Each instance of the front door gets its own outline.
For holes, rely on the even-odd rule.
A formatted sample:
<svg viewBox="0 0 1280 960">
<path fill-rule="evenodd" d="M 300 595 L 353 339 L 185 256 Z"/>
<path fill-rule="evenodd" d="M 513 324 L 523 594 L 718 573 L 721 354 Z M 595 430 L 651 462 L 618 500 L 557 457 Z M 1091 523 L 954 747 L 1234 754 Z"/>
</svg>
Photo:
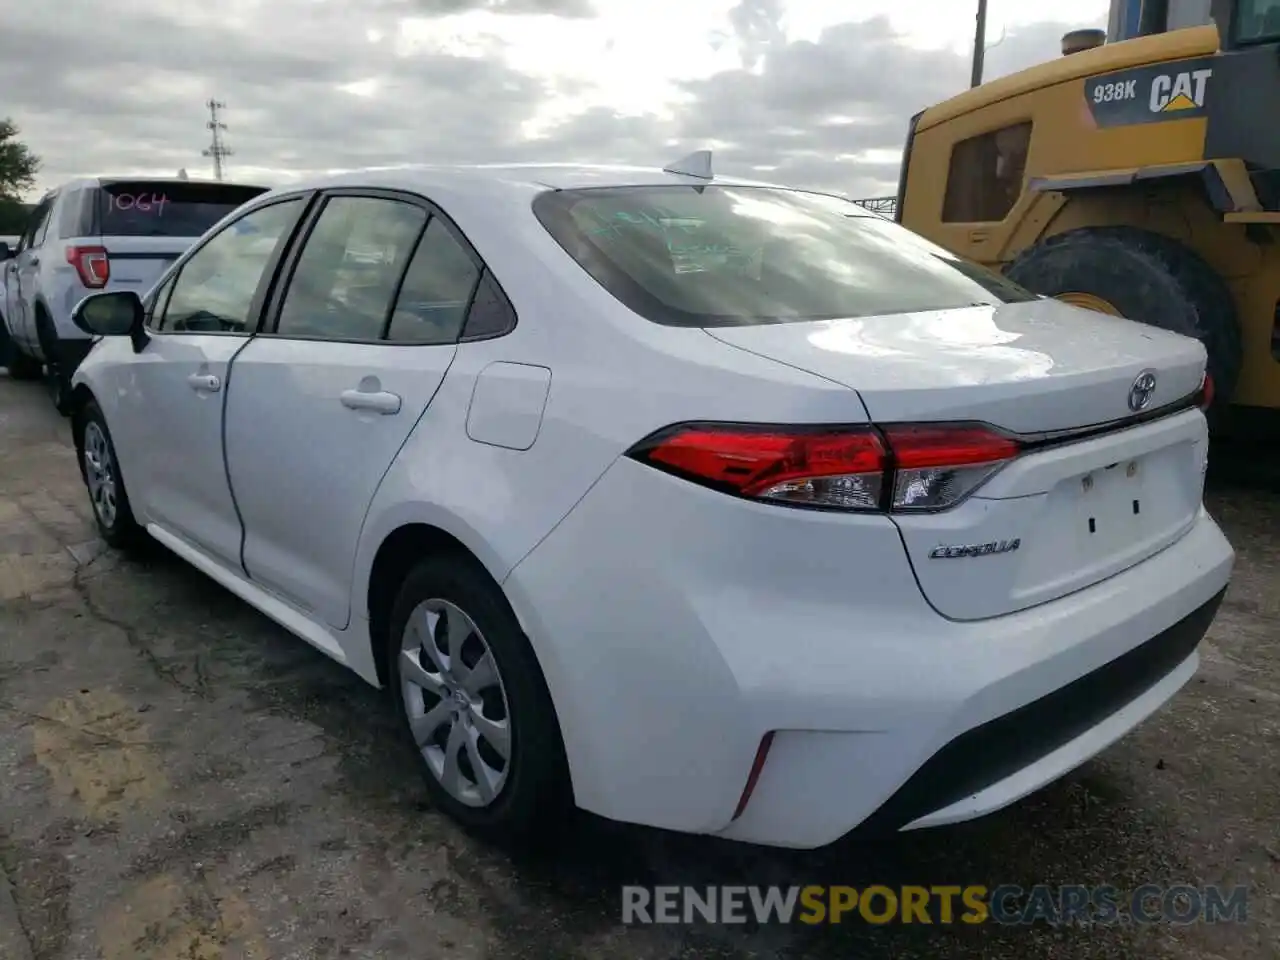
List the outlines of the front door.
<svg viewBox="0 0 1280 960">
<path fill-rule="evenodd" d="M 344 629 L 350 618 L 350 586 L 356 548 L 366 512 L 382 479 L 445 377 L 479 273 L 478 261 L 446 221 L 414 199 L 341 193 L 327 198 L 288 279 L 273 330 L 256 337 L 235 360 L 227 408 L 227 460 L 245 530 L 243 561 L 249 576 L 335 628 Z"/>
<path fill-rule="evenodd" d="M 223 411 L 228 393 L 231 361 L 245 347 L 256 328 L 266 293 L 270 269 L 302 211 L 303 198 L 295 197 L 252 210 L 205 241 L 179 269 L 166 302 L 157 305 L 150 341 L 121 374 L 130 380 L 126 394 L 136 409 L 121 420 L 129 426 L 121 469 L 132 470 L 130 493 L 146 518 L 229 566 L 239 567 L 241 531 L 223 457 Z"/>
<path fill-rule="evenodd" d="M 17 254 L 6 265 L 6 289 L 7 313 L 14 339 L 23 345 L 27 353 L 40 355 L 40 347 L 36 331 L 35 316 L 36 294 L 39 282 L 42 247 L 55 197 L 49 195 L 37 206 L 20 241 Z"/>
</svg>

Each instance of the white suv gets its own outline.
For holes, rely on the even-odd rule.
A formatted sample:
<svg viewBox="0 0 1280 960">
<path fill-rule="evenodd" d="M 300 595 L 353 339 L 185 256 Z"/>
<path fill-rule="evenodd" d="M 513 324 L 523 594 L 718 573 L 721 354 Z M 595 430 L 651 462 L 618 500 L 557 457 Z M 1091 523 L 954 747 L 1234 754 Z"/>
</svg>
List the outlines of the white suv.
<svg viewBox="0 0 1280 960">
<path fill-rule="evenodd" d="M 4 292 L 0 309 L 8 334 L 8 358 L 0 357 L 15 379 L 38 379 L 46 366 L 57 406 L 65 412 L 71 375 L 87 353 L 93 340 L 71 322 L 72 309 L 86 294 L 107 290 L 132 290 L 143 293 L 206 229 L 267 188 L 245 184 L 165 178 L 95 178 L 71 181 L 47 193 L 37 205 L 15 247 L 1 251 L 0 287 Z"/>
</svg>

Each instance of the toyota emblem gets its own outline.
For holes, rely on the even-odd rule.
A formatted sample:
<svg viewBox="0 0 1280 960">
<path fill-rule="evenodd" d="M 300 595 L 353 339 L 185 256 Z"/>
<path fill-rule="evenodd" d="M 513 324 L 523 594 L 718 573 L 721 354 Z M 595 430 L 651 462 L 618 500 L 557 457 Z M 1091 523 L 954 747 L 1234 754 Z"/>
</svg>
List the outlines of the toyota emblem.
<svg viewBox="0 0 1280 960">
<path fill-rule="evenodd" d="M 1138 412 L 1143 410 L 1148 406 L 1155 391 L 1157 380 L 1155 370 L 1144 370 L 1134 380 L 1128 393 L 1128 405 L 1131 411 Z"/>
</svg>

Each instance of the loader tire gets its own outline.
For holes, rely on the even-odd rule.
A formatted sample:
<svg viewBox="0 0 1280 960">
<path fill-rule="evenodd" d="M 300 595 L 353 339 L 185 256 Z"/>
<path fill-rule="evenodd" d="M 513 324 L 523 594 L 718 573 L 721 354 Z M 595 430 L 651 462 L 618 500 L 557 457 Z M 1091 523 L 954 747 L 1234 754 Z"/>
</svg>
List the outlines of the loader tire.
<svg viewBox="0 0 1280 960">
<path fill-rule="evenodd" d="M 1081 228 L 1051 237 L 1020 254 L 1005 271 L 1008 278 L 1033 292 L 1054 297 L 1081 293 L 1110 304 L 1120 316 L 1199 339 L 1206 349 L 1214 390 L 1213 413 L 1218 413 L 1230 403 L 1242 365 L 1242 342 L 1234 301 L 1225 283 L 1202 258 L 1175 240 L 1137 228 L 1118 226 Z"/>
</svg>

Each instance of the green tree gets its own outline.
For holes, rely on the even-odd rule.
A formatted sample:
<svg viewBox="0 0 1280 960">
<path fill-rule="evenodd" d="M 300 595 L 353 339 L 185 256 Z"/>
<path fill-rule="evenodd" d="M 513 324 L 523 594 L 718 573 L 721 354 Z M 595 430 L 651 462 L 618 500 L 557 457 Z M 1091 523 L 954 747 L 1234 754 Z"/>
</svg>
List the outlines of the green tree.
<svg viewBox="0 0 1280 960">
<path fill-rule="evenodd" d="M 20 232 L 25 222 L 28 208 L 22 201 L 23 194 L 35 187 L 35 176 L 39 169 L 41 161 L 18 137 L 19 129 L 10 118 L 2 118 L 0 122 L 0 234 L 12 234 Z"/>
</svg>

